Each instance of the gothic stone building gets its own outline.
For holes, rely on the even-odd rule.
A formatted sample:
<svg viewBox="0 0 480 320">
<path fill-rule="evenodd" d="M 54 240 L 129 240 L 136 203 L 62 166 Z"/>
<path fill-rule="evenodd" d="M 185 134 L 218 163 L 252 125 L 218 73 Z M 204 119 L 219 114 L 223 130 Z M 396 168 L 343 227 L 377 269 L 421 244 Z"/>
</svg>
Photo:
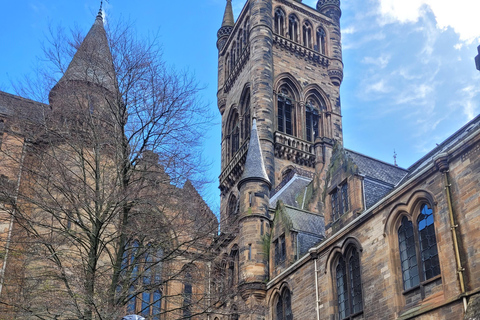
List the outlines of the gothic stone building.
<svg viewBox="0 0 480 320">
<path fill-rule="evenodd" d="M 295 0 L 247 0 L 236 22 L 233 16 L 231 0 L 227 0 L 225 12 L 218 36 L 218 106 L 222 119 L 222 148 L 220 234 L 213 240 L 204 242 L 215 263 L 202 263 L 197 270 L 204 282 L 177 281 L 170 287 L 161 284 L 148 296 L 152 304 L 147 310 L 142 307 L 143 295 L 130 299 L 124 311 L 141 313 L 150 319 L 205 318 L 211 320 L 244 319 L 260 320 L 309 319 L 478 319 L 480 307 L 480 254 L 476 242 L 480 234 L 480 117 L 475 118 L 409 168 L 403 169 L 343 147 L 342 118 L 339 90 L 343 77 L 339 0 L 319 0 L 315 9 Z M 97 19 L 84 42 L 101 46 L 94 74 L 102 77 L 102 82 L 77 78 L 85 67 L 81 52 L 74 59 L 64 77 L 53 90 L 51 106 L 0 92 L 1 167 L 2 186 L 16 190 L 28 181 L 17 164 L 29 159 L 27 139 L 29 125 L 41 121 L 48 110 L 55 110 L 59 95 L 69 97 L 76 92 L 109 95 L 115 92 L 115 81 L 108 80 L 112 65 L 101 19 Z M 21 257 L 8 250 L 17 229 L 6 204 L 0 212 L 1 271 L 0 297 L 20 291 L 12 276 Z M 188 199 L 193 206 L 187 212 L 202 211 L 202 218 L 217 222 L 192 186 L 188 184 L 183 189 L 173 188 L 172 203 L 178 205 Z M 195 309 L 185 308 L 185 302 L 201 296 L 205 313 L 195 316 Z M 184 218 L 173 224 L 183 236 L 195 228 L 184 228 Z M 158 317 L 159 310 L 177 310 Z M 169 302 L 167 296 L 176 296 L 177 300 Z"/>
<path fill-rule="evenodd" d="M 340 23 L 340 0 L 319 0 L 315 9 L 297 0 L 248 0 L 235 22 L 230 0 L 227 0 L 223 21 L 218 33 L 218 106 L 222 119 L 222 163 L 220 179 L 221 201 L 221 231 L 214 248 L 218 253 L 218 273 L 225 276 L 232 293 L 224 304 L 218 305 L 214 319 L 260 319 L 277 320 L 300 319 L 477 319 L 480 285 L 480 254 L 477 243 L 480 232 L 480 116 L 474 119 L 406 170 L 345 148 L 342 137 L 342 117 L 339 90 L 343 75 Z"/>
</svg>

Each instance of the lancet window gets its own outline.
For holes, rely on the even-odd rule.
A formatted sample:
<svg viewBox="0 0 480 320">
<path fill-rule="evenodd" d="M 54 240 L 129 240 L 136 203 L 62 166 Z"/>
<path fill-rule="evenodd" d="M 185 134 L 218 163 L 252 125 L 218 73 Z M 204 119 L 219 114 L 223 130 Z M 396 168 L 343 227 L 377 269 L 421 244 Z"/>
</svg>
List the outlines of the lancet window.
<svg viewBox="0 0 480 320">
<path fill-rule="evenodd" d="M 282 88 L 278 94 L 277 103 L 277 121 L 278 131 L 283 132 L 290 135 L 294 135 L 294 122 L 293 118 L 294 110 L 294 106 L 293 102 L 292 95 L 288 89 Z"/>
<path fill-rule="evenodd" d="M 312 38 L 312 26 L 310 22 L 306 21 L 305 21 L 302 28 L 303 40 L 303 45 L 308 48 L 313 49 Z"/>
<path fill-rule="evenodd" d="M 326 53 L 326 34 L 323 28 L 318 28 L 316 34 L 316 50 L 320 53 L 325 55 Z"/>
<path fill-rule="evenodd" d="M 282 36 L 284 36 L 285 30 L 285 15 L 284 11 L 280 8 L 277 8 L 275 11 L 274 22 L 274 32 Z"/>
<path fill-rule="evenodd" d="M 299 21 L 297 17 L 293 14 L 289 16 L 289 18 L 288 35 L 290 40 L 297 42 L 299 42 Z"/>
<path fill-rule="evenodd" d="M 282 294 L 278 296 L 278 299 L 276 303 L 275 310 L 275 320 L 293 320 L 293 315 L 291 305 L 291 294 L 289 289 L 285 288 L 282 292 Z"/>
<path fill-rule="evenodd" d="M 351 247 L 347 252 L 347 254 L 339 256 L 336 262 L 334 270 L 335 270 L 335 276 L 334 276 L 336 288 L 337 306 L 339 319 L 351 319 L 361 313 L 363 310 L 362 287 L 361 280 L 360 259 L 358 251 L 355 247 Z"/>
<path fill-rule="evenodd" d="M 246 140 L 249 136 L 251 129 L 251 108 L 250 95 L 250 91 L 251 90 L 247 89 L 242 96 L 241 102 L 242 118 L 243 123 L 242 128 L 242 140 Z"/>
<path fill-rule="evenodd" d="M 399 252 L 403 279 L 404 290 L 408 290 L 417 286 L 421 285 L 422 282 L 440 275 L 440 268 L 436 238 L 434 224 L 433 210 L 427 204 L 423 204 L 420 209 L 420 213 L 414 223 L 406 215 L 402 218 L 400 226 L 398 230 Z"/>
<path fill-rule="evenodd" d="M 161 312 L 162 291 L 158 288 L 161 284 L 161 278 L 163 250 L 155 248 L 149 244 L 143 245 L 137 240 L 127 243 L 123 256 L 122 263 L 121 276 L 125 285 L 128 289 L 127 302 L 127 313 L 132 314 L 136 313 L 154 320 L 158 320 Z M 122 293 L 122 285 L 117 288 L 118 293 Z"/>
</svg>

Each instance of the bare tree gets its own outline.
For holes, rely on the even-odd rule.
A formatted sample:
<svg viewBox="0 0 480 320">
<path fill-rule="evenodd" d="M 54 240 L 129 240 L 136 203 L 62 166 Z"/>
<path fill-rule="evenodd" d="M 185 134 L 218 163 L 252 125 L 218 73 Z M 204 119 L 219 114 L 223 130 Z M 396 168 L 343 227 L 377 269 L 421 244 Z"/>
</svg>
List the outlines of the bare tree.
<svg viewBox="0 0 480 320">
<path fill-rule="evenodd" d="M 20 94 L 47 102 L 45 87 L 49 87 L 49 105 L 34 109 L 24 120 L 14 119 L 21 128 L 22 157 L 4 151 L 2 157 L 15 168 L 22 168 L 18 188 L 12 188 L 7 182 L 2 190 L 6 210 L 15 223 L 9 246 L 10 256 L 4 278 L 5 288 L 0 300 L 10 318 L 33 319 L 116 319 L 128 312 L 141 312 L 151 319 L 158 319 L 159 314 L 169 313 L 168 318 L 189 318 L 209 311 L 211 305 L 208 274 L 212 268 L 207 250 L 217 230 L 216 218 L 194 188 L 206 183 L 200 175 L 205 168 L 201 161 L 201 144 L 206 127 L 211 121 L 207 106 L 199 100 L 199 86 L 191 75 L 173 70 L 164 63 L 157 40 L 145 41 L 136 37 L 130 25 L 121 22 L 105 33 L 102 20 L 98 18 L 85 39 L 76 33 L 72 41 L 60 30 L 55 31 L 45 47 L 45 60 L 50 64 L 36 73 L 41 81 L 27 80 L 17 87 Z"/>
</svg>

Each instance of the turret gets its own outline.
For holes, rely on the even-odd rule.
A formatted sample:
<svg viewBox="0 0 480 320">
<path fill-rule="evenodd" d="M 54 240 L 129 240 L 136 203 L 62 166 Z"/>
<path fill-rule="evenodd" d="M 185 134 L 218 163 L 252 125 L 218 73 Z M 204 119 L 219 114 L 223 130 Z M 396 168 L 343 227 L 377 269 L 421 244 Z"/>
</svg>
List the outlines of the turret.
<svg viewBox="0 0 480 320">
<path fill-rule="evenodd" d="M 265 163 L 265 168 L 270 181 L 274 181 L 275 168 L 274 167 L 274 139 L 275 123 L 274 119 L 275 115 L 273 88 L 274 71 L 273 68 L 273 38 L 272 27 L 273 23 L 271 14 L 265 14 L 272 12 L 272 0 L 257 0 L 250 3 L 250 35 L 249 39 L 251 51 L 250 61 L 252 61 L 251 68 L 249 73 L 252 84 L 251 88 L 252 106 L 255 110 L 257 116 L 258 134 Z"/>
<path fill-rule="evenodd" d="M 266 292 L 265 281 L 268 276 L 268 254 L 265 250 L 264 241 L 265 236 L 269 227 L 268 209 L 271 184 L 265 169 L 257 128 L 256 120 L 254 117 L 250 138 L 244 173 L 241 178 L 238 185 L 240 192 L 239 240 L 239 244 L 241 252 L 240 257 L 240 292 L 244 298 L 254 295 L 257 297 L 264 297 Z"/>
<path fill-rule="evenodd" d="M 234 18 L 233 13 L 232 4 L 231 0 L 227 0 L 227 2 L 221 27 L 220 28 L 217 33 L 217 46 L 218 50 L 221 50 L 232 31 L 234 24 Z"/>
<path fill-rule="evenodd" d="M 343 80 L 343 70 L 342 55 L 341 38 L 340 21 L 341 13 L 340 4 L 340 0 L 319 0 L 317 3 L 317 10 L 321 13 L 331 18 L 335 23 L 335 27 L 334 31 L 331 36 L 332 46 L 332 59 L 330 64 L 328 67 L 328 74 L 331 80 L 334 85 L 339 86 Z"/>
<path fill-rule="evenodd" d="M 116 99 L 118 93 L 115 69 L 113 64 L 113 60 L 103 22 L 103 18 L 102 9 L 100 9 L 94 23 L 78 49 L 63 76 L 51 90 L 49 96 L 49 101 L 54 113 L 62 117 L 73 118 L 75 113 L 82 113 L 86 112 L 91 113 L 100 111 L 105 108 L 106 99 Z"/>
</svg>

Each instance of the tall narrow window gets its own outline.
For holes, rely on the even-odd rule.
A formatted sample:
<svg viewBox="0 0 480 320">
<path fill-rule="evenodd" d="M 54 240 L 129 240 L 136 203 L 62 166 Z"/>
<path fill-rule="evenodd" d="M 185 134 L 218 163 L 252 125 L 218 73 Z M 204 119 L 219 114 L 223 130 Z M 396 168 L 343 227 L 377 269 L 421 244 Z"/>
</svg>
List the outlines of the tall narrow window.
<svg viewBox="0 0 480 320">
<path fill-rule="evenodd" d="M 349 207 L 348 186 L 347 182 L 340 185 L 332 191 L 330 195 L 331 197 L 332 220 L 335 221 L 340 218 L 340 216 L 349 211 Z"/>
<path fill-rule="evenodd" d="M 230 199 L 229 197 L 228 208 L 228 216 L 233 216 L 237 214 L 237 199 L 235 195 L 231 194 Z"/>
<path fill-rule="evenodd" d="M 244 93 L 242 97 L 242 102 L 241 100 L 243 115 L 243 120 L 242 139 L 245 140 L 249 137 L 251 129 L 251 114 L 250 107 L 251 109 L 250 102 L 250 91 L 248 88 Z"/>
<path fill-rule="evenodd" d="M 184 285 L 184 291 L 183 312 L 183 316 L 186 317 L 191 317 L 192 294 L 193 293 L 192 286 L 192 277 L 190 273 L 191 272 L 186 272 L 185 276 Z"/>
<path fill-rule="evenodd" d="M 316 50 L 320 53 L 324 55 L 326 54 L 326 36 L 325 32 L 323 28 L 318 28 L 316 34 Z"/>
<path fill-rule="evenodd" d="M 339 319 L 350 319 L 363 311 L 363 304 L 361 278 L 360 260 L 357 248 L 351 247 L 345 256 L 340 256 L 335 267 L 335 274 L 338 312 Z"/>
<path fill-rule="evenodd" d="M 317 105 L 314 100 L 309 100 L 306 105 L 306 137 L 307 141 L 314 142 L 317 136 L 318 138 L 319 135 L 319 113 Z"/>
<path fill-rule="evenodd" d="M 344 261 L 343 257 L 340 257 L 336 268 L 336 275 L 337 293 L 338 311 L 340 319 L 344 319 L 348 315 L 350 314 L 349 305 L 348 293 L 347 282 L 345 261 Z"/>
<path fill-rule="evenodd" d="M 291 295 L 290 290 L 286 289 L 283 290 L 282 294 L 278 296 L 278 299 L 276 303 L 275 310 L 276 319 L 274 320 L 293 320 L 293 315 L 291 305 Z"/>
<path fill-rule="evenodd" d="M 284 32 L 285 14 L 282 9 L 278 8 L 275 10 L 274 27 L 274 32 L 282 36 L 284 36 Z"/>
<path fill-rule="evenodd" d="M 283 89 L 278 96 L 277 107 L 277 113 L 278 131 L 280 131 L 293 136 L 293 104 L 291 99 L 287 90 Z"/>
<path fill-rule="evenodd" d="M 289 16 L 289 39 L 293 41 L 298 42 L 299 38 L 298 33 L 299 25 L 298 18 L 294 15 L 293 14 Z"/>
<path fill-rule="evenodd" d="M 303 40 L 303 45 L 308 48 L 313 49 L 312 40 L 312 27 L 310 23 L 311 22 L 305 21 L 302 28 Z"/>
<path fill-rule="evenodd" d="M 434 224 L 433 210 L 426 205 L 424 205 L 421 210 L 421 212 L 417 219 L 421 258 L 423 269 L 422 267 L 425 280 L 432 278 L 440 274 L 440 268 L 438 256 L 438 252 L 435 233 Z"/>
<path fill-rule="evenodd" d="M 410 222 L 406 216 L 403 216 L 400 228 L 398 229 L 399 249 L 400 257 L 403 279 L 404 289 L 407 290 L 418 285 L 420 281 L 418 271 L 415 243 L 413 226 L 411 220 Z"/>
<path fill-rule="evenodd" d="M 420 212 L 416 221 L 416 225 L 405 216 L 401 219 L 401 224 L 398 230 L 399 248 L 401 266 L 404 286 L 404 291 L 422 284 L 425 281 L 435 277 L 441 273 L 438 255 L 438 251 L 435 233 L 433 210 L 427 204 L 423 204 L 420 208 Z"/>
</svg>

